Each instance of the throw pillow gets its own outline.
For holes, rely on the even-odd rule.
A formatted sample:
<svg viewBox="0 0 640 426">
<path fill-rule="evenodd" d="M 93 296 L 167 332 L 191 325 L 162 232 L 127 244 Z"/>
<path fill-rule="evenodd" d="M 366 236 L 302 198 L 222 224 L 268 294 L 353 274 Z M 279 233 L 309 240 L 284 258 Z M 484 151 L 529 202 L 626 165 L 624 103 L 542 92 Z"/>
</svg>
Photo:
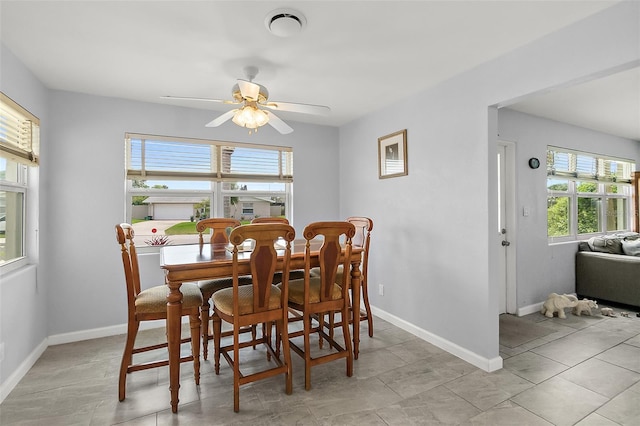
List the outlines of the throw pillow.
<svg viewBox="0 0 640 426">
<path fill-rule="evenodd" d="M 640 256 L 640 239 L 636 240 L 631 240 L 633 241 L 624 240 L 621 242 L 623 251 L 625 255 L 636 256 Z"/>
<path fill-rule="evenodd" d="M 609 236 L 605 236 L 601 237 L 592 237 L 588 240 L 588 244 L 592 251 L 615 254 L 623 254 L 621 240 L 619 237 Z"/>
<path fill-rule="evenodd" d="M 625 234 L 624 236 L 624 240 L 631 241 L 640 239 L 640 233 L 628 232 L 630 233 Z"/>
</svg>

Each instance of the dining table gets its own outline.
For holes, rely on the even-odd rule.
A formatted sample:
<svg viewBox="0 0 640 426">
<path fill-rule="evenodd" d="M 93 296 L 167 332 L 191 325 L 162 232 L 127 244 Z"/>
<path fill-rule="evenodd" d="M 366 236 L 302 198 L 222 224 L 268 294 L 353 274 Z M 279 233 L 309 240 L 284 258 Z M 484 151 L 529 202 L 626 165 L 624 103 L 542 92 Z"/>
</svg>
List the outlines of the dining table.
<svg viewBox="0 0 640 426">
<path fill-rule="evenodd" d="M 232 254 L 227 244 L 191 244 L 187 245 L 167 245 L 162 247 L 160 253 L 160 266 L 164 270 L 166 283 L 169 288 L 167 296 L 167 332 L 171 402 L 172 412 L 177 413 L 179 400 L 180 374 L 180 360 L 182 295 L 180 288 L 183 282 L 196 282 L 202 280 L 231 277 L 233 273 L 233 263 Z M 352 315 L 360 315 L 360 284 L 361 276 L 360 267 L 363 248 L 353 245 L 350 261 L 351 267 L 351 277 Z M 290 270 L 304 269 L 306 240 L 293 240 L 291 244 Z M 238 270 L 240 275 L 247 275 L 251 274 L 249 260 L 252 248 L 248 247 L 238 254 Z M 311 240 L 310 245 L 310 268 L 319 266 L 319 253 L 322 240 Z M 353 345 L 354 359 L 358 359 L 360 322 L 356 318 L 352 321 L 353 329 Z M 277 253 L 284 253 L 283 247 L 276 243 Z M 279 261 L 276 270 L 282 272 L 283 262 Z"/>
</svg>

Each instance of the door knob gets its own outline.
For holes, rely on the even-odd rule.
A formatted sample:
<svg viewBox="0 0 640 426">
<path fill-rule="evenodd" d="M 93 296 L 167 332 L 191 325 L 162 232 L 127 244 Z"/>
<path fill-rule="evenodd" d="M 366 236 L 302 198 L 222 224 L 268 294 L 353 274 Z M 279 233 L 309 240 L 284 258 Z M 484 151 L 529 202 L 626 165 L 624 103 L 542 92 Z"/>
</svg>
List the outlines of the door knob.
<svg viewBox="0 0 640 426">
<path fill-rule="evenodd" d="M 504 239 L 501 243 L 502 246 L 509 246 L 510 244 L 510 242 L 505 240 Z"/>
</svg>

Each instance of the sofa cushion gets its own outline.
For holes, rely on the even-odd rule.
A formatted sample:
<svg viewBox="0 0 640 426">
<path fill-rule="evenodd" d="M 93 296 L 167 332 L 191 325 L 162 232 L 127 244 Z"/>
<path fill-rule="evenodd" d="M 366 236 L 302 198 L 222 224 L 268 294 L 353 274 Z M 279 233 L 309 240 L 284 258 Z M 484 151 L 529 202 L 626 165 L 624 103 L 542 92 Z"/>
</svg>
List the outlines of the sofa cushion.
<svg viewBox="0 0 640 426">
<path fill-rule="evenodd" d="M 626 240 L 621 241 L 621 243 L 624 254 L 632 256 L 640 256 L 640 239 L 632 240 L 628 240 L 624 239 Z"/>
<path fill-rule="evenodd" d="M 622 249 L 621 238 L 617 236 L 599 236 L 597 237 L 592 237 L 587 241 L 589 246 L 592 251 L 605 253 L 618 254 L 624 254 Z"/>
</svg>

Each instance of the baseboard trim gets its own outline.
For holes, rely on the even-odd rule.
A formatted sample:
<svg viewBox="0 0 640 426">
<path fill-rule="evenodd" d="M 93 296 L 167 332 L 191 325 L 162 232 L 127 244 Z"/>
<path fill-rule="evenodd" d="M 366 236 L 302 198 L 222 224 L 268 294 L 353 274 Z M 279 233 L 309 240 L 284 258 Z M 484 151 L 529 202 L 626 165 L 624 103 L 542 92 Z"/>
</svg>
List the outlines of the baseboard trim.
<svg viewBox="0 0 640 426">
<path fill-rule="evenodd" d="M 127 334 L 127 324 L 120 324 L 112 326 L 79 331 L 75 332 L 58 334 L 49 336 L 48 340 L 50 346 L 100 338 L 123 334 Z M 163 327 L 165 326 L 165 320 L 159 320 L 155 321 L 145 321 L 140 323 L 139 330 L 144 330 Z M 188 323 L 189 319 L 186 315 L 182 320 L 183 323 Z"/>
<path fill-rule="evenodd" d="M 414 335 L 442 349 L 487 372 L 497 371 L 503 367 L 503 359 L 499 356 L 491 359 L 483 357 L 441 337 L 421 328 L 398 317 L 374 306 L 370 306 L 373 314 Z"/>
<path fill-rule="evenodd" d="M 123 334 L 127 332 L 127 324 L 121 324 L 112 326 L 52 335 L 42 341 L 11 375 L 7 380 L 0 385 L 0 403 L 5 399 L 49 346 L 69 343 Z M 414 335 L 442 349 L 487 372 L 492 372 L 503 368 L 503 361 L 500 356 L 489 359 L 481 356 L 445 339 L 374 306 L 370 306 L 373 314 Z M 140 324 L 140 331 L 164 326 L 165 320 L 158 321 L 146 321 Z M 539 310 L 542 303 L 518 309 L 518 315 L 525 315 Z M 188 318 L 184 317 L 182 322 L 188 322 Z"/>
<path fill-rule="evenodd" d="M 57 345 L 118 335 L 126 334 L 127 330 L 127 323 L 118 325 L 53 335 L 46 338 L 30 353 L 20 365 L 4 382 L 0 384 L 0 404 L 5 399 L 28 372 L 48 347 Z M 140 324 L 139 330 L 146 330 L 165 326 L 165 320 L 159 320 L 157 321 L 146 321 Z M 188 317 L 183 317 L 183 322 L 188 323 Z"/>
<path fill-rule="evenodd" d="M 517 309 L 516 314 L 518 317 L 528 315 L 536 312 L 540 312 L 541 309 L 544 302 L 539 302 L 541 303 L 538 303 L 522 307 Z"/>
<path fill-rule="evenodd" d="M 0 386 L 0 403 L 2 403 L 5 399 L 33 366 L 48 347 L 47 338 L 45 338 L 23 361 L 19 366 Z"/>
</svg>

